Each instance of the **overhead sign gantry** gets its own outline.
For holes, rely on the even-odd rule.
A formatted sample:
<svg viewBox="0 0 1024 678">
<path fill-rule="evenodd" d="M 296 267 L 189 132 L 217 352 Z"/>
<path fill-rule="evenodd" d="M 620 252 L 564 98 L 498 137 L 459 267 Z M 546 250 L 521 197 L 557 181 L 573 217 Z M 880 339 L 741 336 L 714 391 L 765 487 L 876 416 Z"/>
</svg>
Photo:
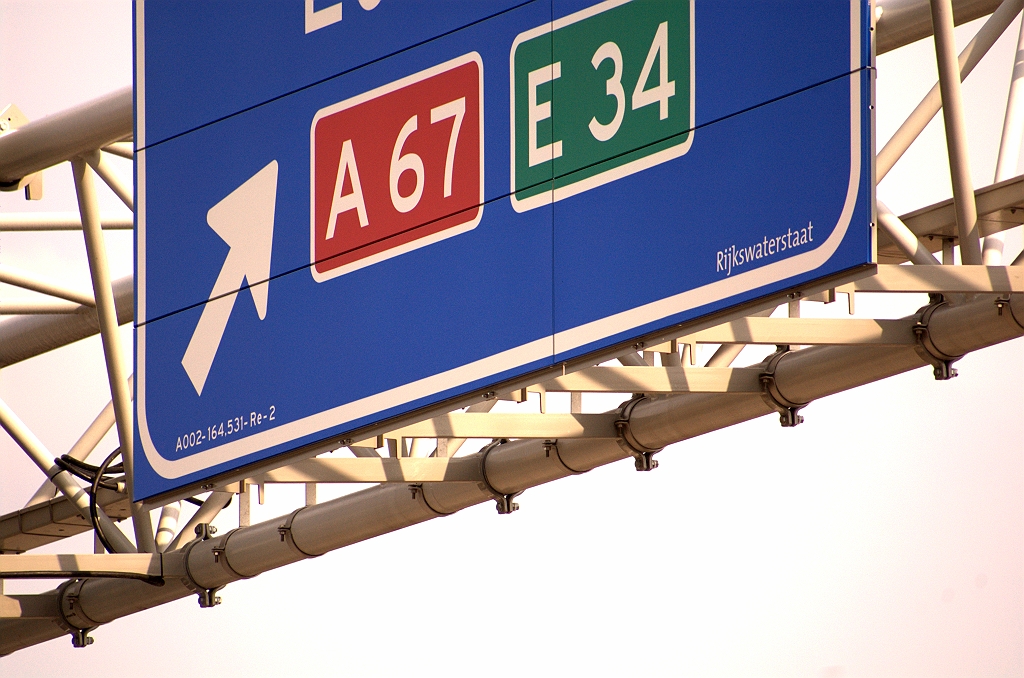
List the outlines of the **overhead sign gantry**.
<svg viewBox="0 0 1024 678">
<path fill-rule="evenodd" d="M 868 3 L 790 2 L 784 14 L 761 2 L 731 5 L 645 0 L 417 3 L 405 0 L 267 3 L 258 11 L 233 3 L 152 3 L 136 2 L 137 289 L 136 300 L 136 500 L 182 492 L 296 449 L 335 444 L 368 427 L 800 285 L 864 269 L 872 262 L 872 85 Z"/>
</svg>

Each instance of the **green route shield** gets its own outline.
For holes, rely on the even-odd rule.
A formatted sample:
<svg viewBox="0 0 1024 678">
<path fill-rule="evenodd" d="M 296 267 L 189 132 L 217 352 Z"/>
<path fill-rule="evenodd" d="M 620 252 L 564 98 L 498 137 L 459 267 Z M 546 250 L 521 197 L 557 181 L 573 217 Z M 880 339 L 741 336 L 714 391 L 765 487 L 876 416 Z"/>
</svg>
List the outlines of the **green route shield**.
<svg viewBox="0 0 1024 678">
<path fill-rule="evenodd" d="M 610 0 L 520 34 L 512 46 L 510 58 L 511 96 L 511 203 L 520 212 L 566 198 L 683 155 L 691 145 L 694 118 L 692 0 Z"/>
</svg>

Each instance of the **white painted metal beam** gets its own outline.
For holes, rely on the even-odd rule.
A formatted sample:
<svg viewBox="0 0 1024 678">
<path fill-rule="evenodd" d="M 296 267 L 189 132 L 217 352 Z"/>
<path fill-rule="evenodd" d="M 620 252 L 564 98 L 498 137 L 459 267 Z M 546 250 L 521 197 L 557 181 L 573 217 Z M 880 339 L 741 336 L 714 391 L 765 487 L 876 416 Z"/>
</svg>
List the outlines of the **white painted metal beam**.
<svg viewBox="0 0 1024 678">
<path fill-rule="evenodd" d="M 79 305 L 94 307 L 95 303 L 92 295 L 81 291 L 67 288 L 41 279 L 29 273 L 6 266 L 0 266 L 0 282 L 50 296 L 66 300 Z"/>
<path fill-rule="evenodd" d="M 970 265 L 948 266 L 926 266 L 878 265 L 878 272 L 873 276 L 859 280 L 850 285 L 859 292 L 958 293 L 990 293 L 1003 294 L 1024 292 L 1024 269 L 1018 267 Z"/>
<path fill-rule="evenodd" d="M 671 393 L 756 393 L 760 391 L 759 370 L 755 368 L 667 367 L 600 366 L 581 370 L 541 383 L 541 387 L 548 391 L 632 393 L 666 394 Z"/>
<path fill-rule="evenodd" d="M 982 265 L 980 236 L 977 225 L 977 214 L 967 141 L 965 116 L 962 97 L 961 76 L 955 49 L 953 9 L 951 0 L 931 0 L 931 5 L 944 125 L 957 222 L 960 249 L 963 264 Z"/>
<path fill-rule="evenodd" d="M 0 554 L 0 578 L 59 578 L 101 576 L 145 578 L 158 578 L 164 575 L 161 554 L 21 554 L 17 555 Z"/>
<path fill-rule="evenodd" d="M 99 322 L 94 308 L 82 305 L 80 312 L 72 313 L 13 318 L 0 322 L 0 368 L 7 366 L 99 333 Z M 134 316 L 133 281 L 131 275 L 112 282 L 118 324 L 122 325 L 131 322 Z"/>
<path fill-rule="evenodd" d="M 876 53 L 882 54 L 932 35 L 932 25 L 928 0 L 876 0 L 876 9 L 881 11 L 876 26 Z M 971 21 L 991 13 L 1000 5 L 999 0 L 958 0 L 954 5 L 954 20 L 957 25 Z"/>
<path fill-rule="evenodd" d="M 127 485 L 127 496 L 133 496 L 134 469 L 133 444 L 133 415 L 131 399 L 118 326 L 117 312 L 110 274 L 105 239 L 101 230 L 93 173 L 85 159 L 77 158 L 72 161 L 72 166 L 94 294 L 110 391 L 115 413 L 115 421 Z M 133 524 L 137 550 L 145 552 L 156 552 L 152 522 L 148 511 L 139 502 L 132 505 Z"/>
<path fill-rule="evenodd" d="M 982 235 L 988 235 L 1019 226 L 1024 222 L 1024 174 L 978 189 L 975 193 L 979 228 Z M 931 253 L 941 251 L 943 239 L 957 240 L 956 219 L 953 200 L 949 199 L 902 215 L 900 219 Z M 899 263 L 908 259 L 883 230 L 878 235 L 878 263 Z"/>
<path fill-rule="evenodd" d="M 700 343 L 727 344 L 731 343 L 777 345 L 853 345 L 860 344 L 883 345 L 913 345 L 915 341 L 912 329 L 915 323 L 912 318 L 889 320 L 854 319 L 792 318 L 745 318 L 704 330 L 683 339 Z"/>
<path fill-rule="evenodd" d="M 132 88 L 129 86 L 53 115 L 28 123 L 17 130 L 0 137 L 0 183 L 13 183 L 30 174 L 118 141 L 131 137 L 133 130 L 133 105 Z"/>
<path fill-rule="evenodd" d="M 33 231 L 73 231 L 82 229 L 81 219 L 78 213 L 53 213 L 39 212 L 31 213 L 0 214 L 0 232 Z M 134 215 L 125 215 L 101 214 L 100 219 L 103 230 L 133 230 Z"/>
<path fill-rule="evenodd" d="M 475 482 L 483 481 L 478 460 L 463 457 L 459 458 L 438 457 L 430 458 L 315 458 L 302 461 L 255 476 L 249 480 L 253 484 L 268 483 L 370 483 Z"/>
<path fill-rule="evenodd" d="M 521 438 L 544 439 L 581 438 L 616 438 L 615 422 L 617 418 L 614 413 L 590 414 L 529 414 L 507 413 L 470 413 L 456 412 L 407 426 L 387 434 L 386 438 Z"/>
</svg>

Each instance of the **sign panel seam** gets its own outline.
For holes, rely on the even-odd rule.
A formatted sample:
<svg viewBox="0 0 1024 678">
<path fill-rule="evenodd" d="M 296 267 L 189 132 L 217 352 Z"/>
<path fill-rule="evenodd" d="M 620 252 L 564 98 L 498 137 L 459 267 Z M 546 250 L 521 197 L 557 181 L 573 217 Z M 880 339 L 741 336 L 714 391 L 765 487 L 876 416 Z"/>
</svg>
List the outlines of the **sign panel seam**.
<svg viewBox="0 0 1024 678">
<path fill-rule="evenodd" d="M 271 97 L 263 101 L 248 105 L 234 112 L 170 135 L 152 144 L 156 146 L 192 133 L 242 114 L 326 83 L 332 80 L 355 72 L 366 67 L 375 65 L 461 31 L 481 24 L 532 4 L 539 0 L 525 0 L 518 4 L 464 25 L 453 28 L 445 32 L 367 61 L 318 80 Z M 136 41 L 140 40 L 140 36 L 144 34 L 144 7 L 146 0 L 134 0 L 136 15 Z M 144 50 L 137 49 L 136 71 L 139 75 L 144 73 Z M 137 100 L 144 102 L 144 77 L 137 77 Z M 143 136 L 142 142 L 137 139 L 137 151 L 147 147 Z M 627 2 L 632 0 L 621 0 Z"/>
</svg>

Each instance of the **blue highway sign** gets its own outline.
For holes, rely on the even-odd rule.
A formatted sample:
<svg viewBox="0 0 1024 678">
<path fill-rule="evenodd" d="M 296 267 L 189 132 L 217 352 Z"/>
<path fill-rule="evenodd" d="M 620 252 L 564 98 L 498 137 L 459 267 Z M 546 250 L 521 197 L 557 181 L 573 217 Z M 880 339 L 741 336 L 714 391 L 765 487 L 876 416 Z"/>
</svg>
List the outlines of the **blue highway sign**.
<svg viewBox="0 0 1024 678">
<path fill-rule="evenodd" d="M 873 262 L 872 97 L 870 3 L 793 0 L 782 13 L 774 3 L 643 0 L 540 0 L 526 1 L 300 0 L 260 4 L 260 13 L 243 3 L 138 2 L 136 6 L 136 164 L 137 198 L 135 499 L 165 497 L 242 474 L 283 454 L 328 447 L 378 424 L 791 289 L 864 270 Z"/>
</svg>

